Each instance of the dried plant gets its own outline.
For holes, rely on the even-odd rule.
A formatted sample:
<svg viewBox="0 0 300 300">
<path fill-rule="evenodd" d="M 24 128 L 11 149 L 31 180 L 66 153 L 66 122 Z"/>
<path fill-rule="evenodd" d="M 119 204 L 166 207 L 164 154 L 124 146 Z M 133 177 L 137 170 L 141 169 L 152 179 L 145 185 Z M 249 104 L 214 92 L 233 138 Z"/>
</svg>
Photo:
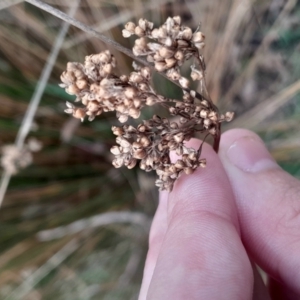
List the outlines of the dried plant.
<svg viewBox="0 0 300 300">
<path fill-rule="evenodd" d="M 24 169 L 31 164 L 33 159 L 32 152 L 36 152 L 40 150 L 42 146 L 38 140 L 31 138 L 22 148 L 18 148 L 15 144 L 4 145 L 1 150 L 2 150 L 1 165 L 4 170 L 10 175 L 14 175 L 18 173 L 20 169 Z"/>
<path fill-rule="evenodd" d="M 136 119 L 140 117 L 141 109 L 146 106 L 159 105 L 168 110 L 170 114 L 170 119 L 160 117 L 155 114 L 150 120 L 144 120 L 136 127 L 126 124 L 120 127 L 112 127 L 118 145 L 112 147 L 111 152 L 116 156 L 112 163 L 117 169 L 123 165 L 130 169 L 136 166 L 139 160 L 139 167 L 147 172 L 155 170 L 158 176 L 156 183 L 160 190 L 166 190 L 171 191 L 176 180 L 182 173 L 191 174 L 198 167 L 205 167 L 207 160 L 200 158 L 202 146 L 198 149 L 189 148 L 184 144 L 198 132 L 205 134 L 205 139 L 210 134 L 214 139 L 214 149 L 218 151 L 220 136 L 220 122 L 232 120 L 233 113 L 219 114 L 217 107 L 212 102 L 206 89 L 205 80 L 205 65 L 203 56 L 201 52 L 205 45 L 204 41 L 205 35 L 197 29 L 194 33 L 190 27 L 182 26 L 180 17 L 169 18 L 160 28 L 153 28 L 153 23 L 141 18 L 137 25 L 131 22 L 127 23 L 122 34 L 126 38 L 136 34 L 139 38 L 134 41 L 133 54 L 137 56 L 146 56 L 149 63 L 160 73 L 164 73 L 170 80 L 178 82 L 184 92 L 182 101 L 167 98 L 157 93 L 151 85 L 151 67 L 133 64 L 134 71 L 127 75 L 118 76 L 113 72 L 116 65 L 116 58 L 107 50 L 95 55 L 86 56 L 84 64 L 76 62 L 68 62 L 66 71 L 61 76 L 62 83 L 61 87 L 65 88 L 66 92 L 77 97 L 75 102 L 80 102 L 85 106 L 77 107 L 68 102 L 66 112 L 82 120 L 86 117 L 91 121 L 103 112 L 116 111 L 116 116 L 121 123 L 127 122 L 129 117 Z M 191 61 L 191 72 L 190 77 L 200 83 L 200 94 L 193 90 L 188 90 L 190 80 L 181 75 L 181 67 L 185 61 Z M 179 157 L 175 163 L 170 161 L 170 151 L 175 151 Z"/>
</svg>

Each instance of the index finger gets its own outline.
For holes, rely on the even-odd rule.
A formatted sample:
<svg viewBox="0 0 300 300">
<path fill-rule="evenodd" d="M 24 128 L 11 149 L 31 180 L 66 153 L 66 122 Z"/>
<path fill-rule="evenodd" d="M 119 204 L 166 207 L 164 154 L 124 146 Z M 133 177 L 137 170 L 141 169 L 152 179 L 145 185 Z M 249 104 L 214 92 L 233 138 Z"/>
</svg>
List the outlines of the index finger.
<svg viewBox="0 0 300 300">
<path fill-rule="evenodd" d="M 207 169 L 197 169 L 193 175 L 184 175 L 178 180 L 169 196 L 168 205 L 167 228 L 150 285 L 147 299 L 185 299 L 251 299 L 253 284 L 253 273 L 248 257 L 240 239 L 237 216 L 233 195 L 227 176 L 217 155 L 210 146 L 205 145 L 202 154 L 207 160 Z M 198 148 L 200 141 L 193 140 L 190 146 Z"/>
</svg>

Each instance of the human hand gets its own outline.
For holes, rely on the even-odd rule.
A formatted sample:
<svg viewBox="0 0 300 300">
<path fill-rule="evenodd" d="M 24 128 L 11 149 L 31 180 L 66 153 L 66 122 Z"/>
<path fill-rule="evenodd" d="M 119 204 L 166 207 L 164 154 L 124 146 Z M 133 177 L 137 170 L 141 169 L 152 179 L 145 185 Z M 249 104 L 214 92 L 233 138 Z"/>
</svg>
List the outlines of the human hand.
<svg viewBox="0 0 300 300">
<path fill-rule="evenodd" d="M 224 299 L 228 300 L 267 299 L 300 299 L 300 182 L 282 170 L 274 161 L 257 135 L 247 130 L 237 129 L 226 132 L 222 136 L 219 155 L 214 152 L 210 146 L 205 145 L 201 156 L 207 159 L 207 168 L 197 170 L 191 175 L 183 175 L 176 183 L 171 194 L 164 192 L 160 194 L 160 202 L 152 224 L 149 240 L 149 248 L 139 300 L 161 300 Z M 252 261 L 256 263 L 272 277 L 268 292 Z M 191 140 L 190 145 L 197 148 L 201 141 Z"/>
</svg>

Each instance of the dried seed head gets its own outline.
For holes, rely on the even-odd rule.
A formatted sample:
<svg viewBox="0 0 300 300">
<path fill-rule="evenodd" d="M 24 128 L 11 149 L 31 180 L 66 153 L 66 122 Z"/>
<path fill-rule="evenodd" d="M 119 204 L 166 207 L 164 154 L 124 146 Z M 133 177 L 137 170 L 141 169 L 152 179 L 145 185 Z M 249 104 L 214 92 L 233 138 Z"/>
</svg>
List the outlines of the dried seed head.
<svg viewBox="0 0 300 300">
<path fill-rule="evenodd" d="M 193 35 L 192 39 L 194 43 L 200 43 L 204 41 L 205 37 L 205 35 L 201 32 L 195 32 Z"/>
<path fill-rule="evenodd" d="M 225 119 L 228 123 L 229 122 L 233 119 L 234 115 L 234 112 L 226 112 L 225 115 Z"/>
</svg>

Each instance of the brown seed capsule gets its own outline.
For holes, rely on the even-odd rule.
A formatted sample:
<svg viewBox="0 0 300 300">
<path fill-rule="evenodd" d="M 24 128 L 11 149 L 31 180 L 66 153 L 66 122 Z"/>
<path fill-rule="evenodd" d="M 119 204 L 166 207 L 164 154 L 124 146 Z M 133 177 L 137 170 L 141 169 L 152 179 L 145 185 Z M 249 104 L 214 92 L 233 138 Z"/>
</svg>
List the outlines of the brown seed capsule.
<svg viewBox="0 0 300 300">
<path fill-rule="evenodd" d="M 124 93 L 127 98 L 131 98 L 131 99 L 135 97 L 137 94 L 136 88 L 135 90 L 133 87 L 126 87 Z"/>
<path fill-rule="evenodd" d="M 80 90 L 79 89 L 75 84 L 71 85 L 66 89 L 66 91 L 67 93 L 71 95 L 75 95 L 75 94 L 79 93 Z"/>
<path fill-rule="evenodd" d="M 136 119 L 139 118 L 141 111 L 136 108 L 130 108 L 129 110 L 129 114 L 132 118 Z"/>
<path fill-rule="evenodd" d="M 82 119 L 84 118 L 86 114 L 86 110 L 82 108 L 75 108 L 73 112 L 73 116 L 78 119 Z"/>
<path fill-rule="evenodd" d="M 137 160 L 135 159 L 131 159 L 126 166 L 127 166 L 128 169 L 131 169 L 135 167 L 137 162 Z"/>
<path fill-rule="evenodd" d="M 176 168 L 174 164 L 171 164 L 168 169 L 168 170 L 172 175 L 172 173 L 176 173 L 177 169 L 176 171 Z"/>
<path fill-rule="evenodd" d="M 146 130 L 146 126 L 142 124 L 140 124 L 137 128 L 138 131 L 141 132 L 145 132 Z"/>
<path fill-rule="evenodd" d="M 157 98 L 153 95 L 149 96 L 146 98 L 146 105 L 150 106 L 154 105 L 157 101 Z"/>
<path fill-rule="evenodd" d="M 180 85 L 184 88 L 188 88 L 189 84 L 188 78 L 187 80 L 185 77 L 181 77 L 179 80 Z"/>
<path fill-rule="evenodd" d="M 205 117 L 206 119 L 208 115 L 208 111 L 203 109 L 200 111 L 200 117 L 205 119 Z"/>
<path fill-rule="evenodd" d="M 204 122 L 204 127 L 208 128 L 212 123 L 213 122 L 209 119 L 205 119 Z"/>
<path fill-rule="evenodd" d="M 144 37 L 145 35 L 145 30 L 143 30 L 140 26 L 136 26 L 135 29 L 135 34 L 140 37 Z"/>
<path fill-rule="evenodd" d="M 234 112 L 226 112 L 225 115 L 225 119 L 228 123 L 229 122 L 233 119 L 234 115 Z"/>
<path fill-rule="evenodd" d="M 160 47 L 159 54 L 160 56 L 166 59 L 166 58 L 170 58 L 174 55 L 174 51 L 166 47 L 162 47 L 161 49 Z"/>
<path fill-rule="evenodd" d="M 151 143 L 151 142 L 146 136 L 142 136 L 140 140 L 140 142 L 144 148 L 148 147 Z"/>
<path fill-rule="evenodd" d="M 167 47 L 171 47 L 173 45 L 173 41 L 171 37 L 167 36 L 164 43 Z"/>
<path fill-rule="evenodd" d="M 199 71 L 194 69 L 193 71 L 192 69 L 191 76 L 192 80 L 196 81 L 197 80 L 202 80 L 203 78 L 203 74 Z"/>
<path fill-rule="evenodd" d="M 206 161 L 207 160 L 203 159 L 199 161 L 199 166 L 203 168 L 207 167 L 206 166 Z"/>
<path fill-rule="evenodd" d="M 103 70 L 106 74 L 111 74 L 113 69 L 112 65 L 108 63 L 104 65 Z"/>
<path fill-rule="evenodd" d="M 180 50 L 176 51 L 176 52 L 174 56 L 177 60 L 182 61 L 184 58 L 184 53 Z"/>
<path fill-rule="evenodd" d="M 133 82 L 134 83 L 139 83 L 143 81 L 144 79 L 140 74 L 136 72 L 132 72 L 129 77 L 129 81 Z"/>
<path fill-rule="evenodd" d="M 185 40 L 189 40 L 188 41 L 192 38 L 193 34 L 191 28 L 187 27 L 185 27 L 181 33 L 182 34 L 182 38 Z"/>
<path fill-rule="evenodd" d="M 128 22 L 127 24 L 126 22 L 125 29 L 127 30 L 133 34 L 135 31 L 136 25 L 132 22 Z"/>
<path fill-rule="evenodd" d="M 180 132 L 175 135 L 173 137 L 175 141 L 175 142 L 180 143 L 184 140 L 184 133 L 182 132 Z"/>
<path fill-rule="evenodd" d="M 163 72 L 166 68 L 166 63 L 164 62 L 155 62 L 155 69 L 159 72 Z"/>
<path fill-rule="evenodd" d="M 123 134 L 124 132 L 122 128 L 120 127 L 112 126 L 112 130 L 113 134 L 119 136 Z"/>
<path fill-rule="evenodd" d="M 81 90 L 85 89 L 86 88 L 88 84 L 86 80 L 82 79 L 76 81 L 76 86 Z"/>
<path fill-rule="evenodd" d="M 94 101 L 89 101 L 87 106 L 88 110 L 92 112 L 96 112 L 99 108 L 99 105 L 97 101 L 93 100 Z"/>
<path fill-rule="evenodd" d="M 205 35 L 201 32 L 195 32 L 193 35 L 192 39 L 194 43 L 200 43 L 204 41 L 205 39 Z"/>
<path fill-rule="evenodd" d="M 217 113 L 215 111 L 211 111 L 208 116 L 213 122 L 216 122 L 218 120 Z"/>
<path fill-rule="evenodd" d="M 175 162 L 175 166 L 177 169 L 181 169 L 180 170 L 184 168 L 185 166 L 184 162 L 181 160 L 177 160 L 176 164 Z"/>
<path fill-rule="evenodd" d="M 143 159 L 146 155 L 146 151 L 144 149 L 140 149 L 142 150 L 139 150 L 133 153 L 133 157 L 137 159 Z"/>
<path fill-rule="evenodd" d="M 111 153 L 115 155 L 120 155 L 121 153 L 120 148 L 117 146 L 113 146 L 110 150 Z"/>
<path fill-rule="evenodd" d="M 169 59 L 165 59 L 166 67 L 168 69 L 169 69 L 175 66 L 177 62 L 178 61 L 174 58 L 167 58 Z"/>
<path fill-rule="evenodd" d="M 192 167 L 185 167 L 184 170 L 184 172 L 188 175 L 193 173 L 194 171 Z"/>
<path fill-rule="evenodd" d="M 147 80 L 149 80 L 151 77 L 151 73 L 149 68 L 147 67 L 145 67 L 141 69 L 141 75 Z"/>
<path fill-rule="evenodd" d="M 141 107 L 142 101 L 140 99 L 136 98 L 134 98 L 133 101 L 134 107 L 138 109 Z"/>
</svg>

